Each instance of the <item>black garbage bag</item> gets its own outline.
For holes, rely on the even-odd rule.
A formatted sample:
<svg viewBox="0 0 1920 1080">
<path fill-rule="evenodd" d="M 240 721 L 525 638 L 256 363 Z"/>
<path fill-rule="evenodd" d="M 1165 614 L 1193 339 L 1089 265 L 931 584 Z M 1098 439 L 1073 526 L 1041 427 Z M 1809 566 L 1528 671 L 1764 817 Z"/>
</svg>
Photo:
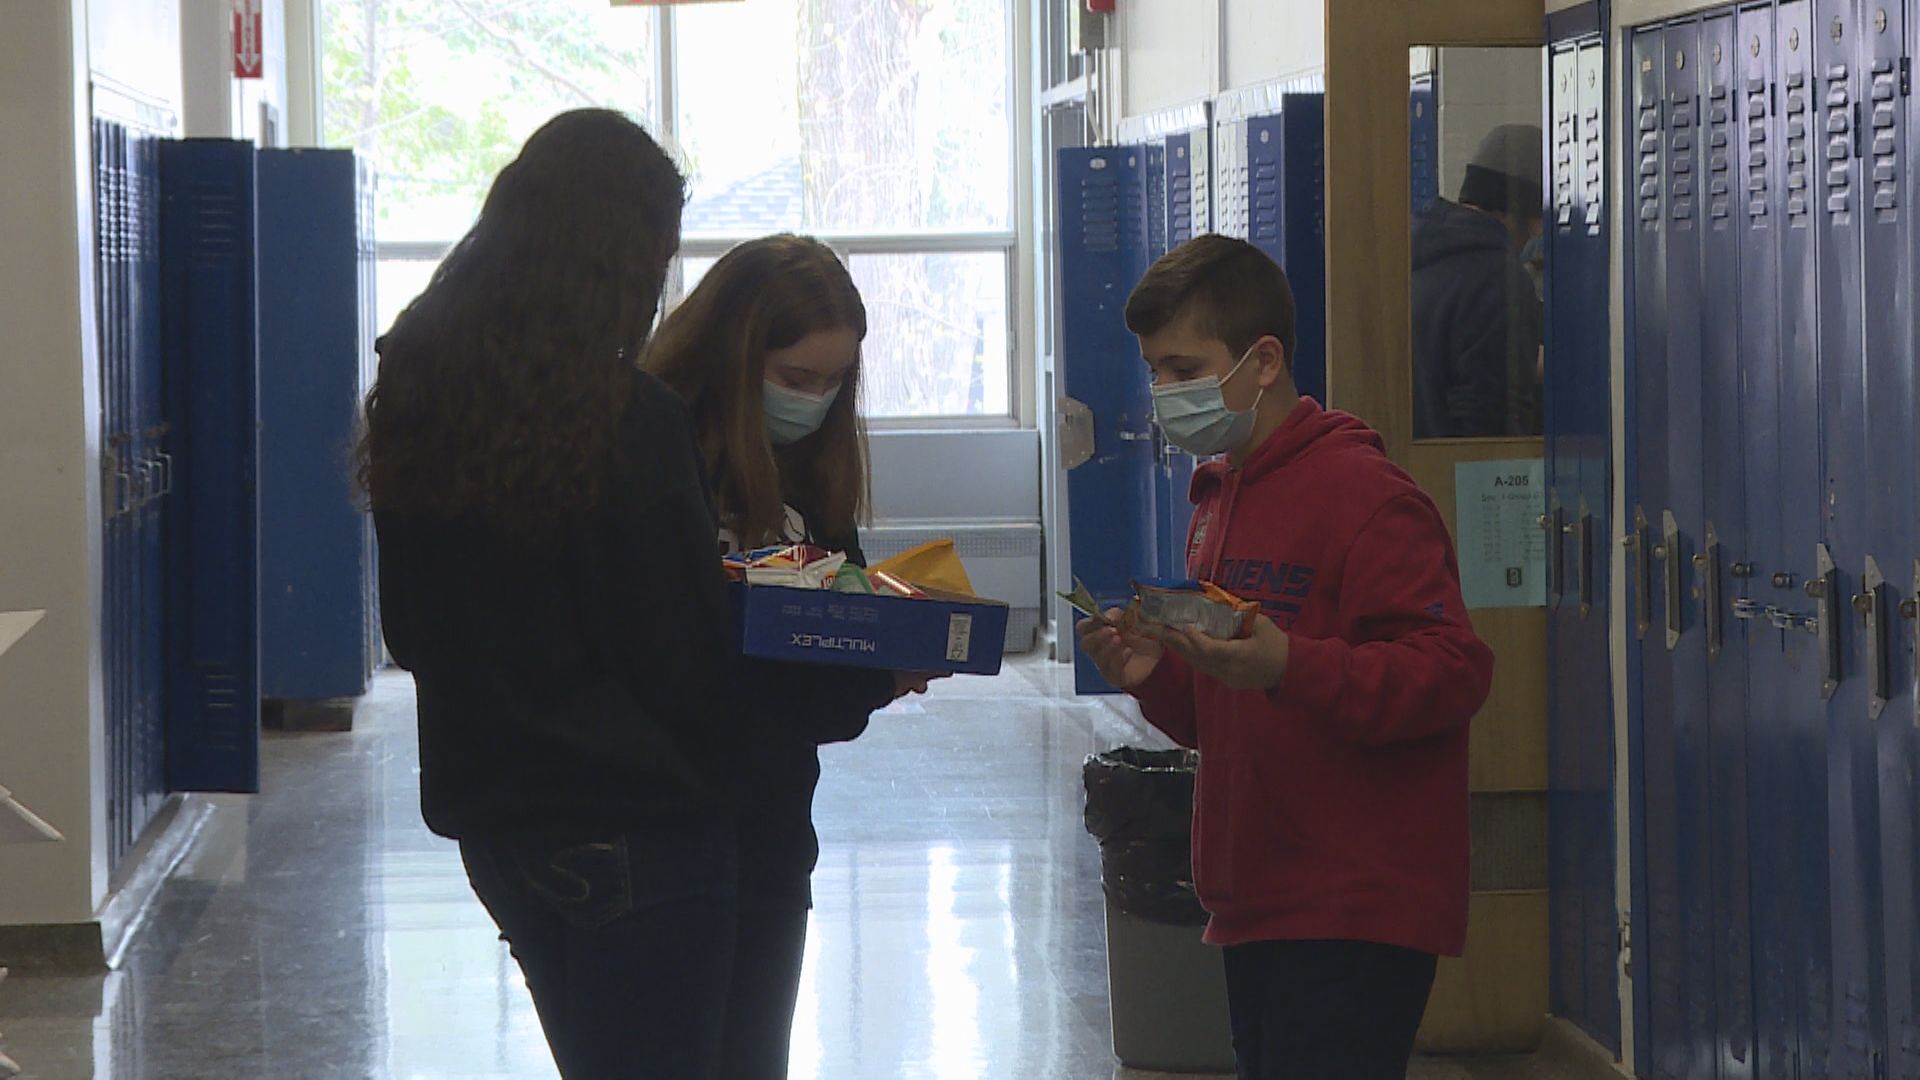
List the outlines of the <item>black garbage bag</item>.
<svg viewBox="0 0 1920 1080">
<path fill-rule="evenodd" d="M 1197 754 L 1187 750 L 1162 751 L 1127 746 L 1089 757 L 1083 766 L 1086 828 L 1101 844 L 1103 890 L 1118 911 L 1151 921 L 1176 926 L 1202 926 L 1208 919 L 1196 896 L 1191 865 L 1190 834 Z"/>
</svg>

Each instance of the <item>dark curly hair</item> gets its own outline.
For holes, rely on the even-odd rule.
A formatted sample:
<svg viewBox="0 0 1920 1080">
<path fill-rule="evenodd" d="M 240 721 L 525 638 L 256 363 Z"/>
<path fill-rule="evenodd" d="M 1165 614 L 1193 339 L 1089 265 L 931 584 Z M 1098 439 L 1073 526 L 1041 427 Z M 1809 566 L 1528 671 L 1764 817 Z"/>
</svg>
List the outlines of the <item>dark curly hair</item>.
<svg viewBox="0 0 1920 1080">
<path fill-rule="evenodd" d="M 356 463 L 361 488 L 375 511 L 462 519 L 527 539 L 598 500 L 645 340 L 657 311 L 668 263 L 678 246 L 686 180 L 667 154 L 642 127 L 613 110 L 582 109 L 559 114 L 541 127 L 494 181 L 478 220 L 441 263 L 424 292 L 407 306 L 379 342 L 379 378 L 367 398 Z"/>
</svg>

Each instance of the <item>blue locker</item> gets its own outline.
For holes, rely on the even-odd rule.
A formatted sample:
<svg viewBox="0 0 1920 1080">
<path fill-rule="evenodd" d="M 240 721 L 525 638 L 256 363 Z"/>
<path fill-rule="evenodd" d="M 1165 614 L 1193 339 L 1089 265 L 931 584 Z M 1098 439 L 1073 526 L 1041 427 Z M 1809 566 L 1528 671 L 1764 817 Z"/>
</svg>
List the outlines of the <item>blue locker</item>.
<svg viewBox="0 0 1920 1080">
<path fill-rule="evenodd" d="M 165 533 L 169 517 L 173 471 L 165 397 L 161 288 L 159 152 L 162 142 L 156 133 L 135 138 L 129 148 L 128 218 L 122 230 L 130 247 L 125 292 L 130 316 L 122 330 L 133 331 L 125 351 L 131 374 L 136 543 L 133 558 L 139 583 L 135 631 L 138 688 L 134 701 L 138 739 L 132 771 L 136 802 L 145 804 L 128 822 L 141 821 L 141 829 L 161 807 L 166 789 L 165 689 L 168 675 L 165 652 Z"/>
<path fill-rule="evenodd" d="M 1578 42 L 1557 39 L 1550 29 L 1549 103 L 1550 202 L 1546 228 L 1545 339 L 1549 362 L 1543 402 L 1550 507 L 1544 522 L 1548 545 L 1549 889 L 1550 961 L 1550 1011 L 1585 1027 L 1590 1014 L 1586 970 L 1584 895 L 1580 884 L 1582 830 L 1578 698 L 1574 682 L 1582 657 L 1576 645 L 1578 594 L 1571 586 L 1566 534 L 1581 471 L 1568 428 L 1574 398 L 1571 354 L 1577 346 L 1572 330 L 1579 317 L 1570 289 L 1580 225 L 1576 159 L 1579 145 Z M 1415 213 L 1420 209 L 1418 163 L 1420 113 L 1415 99 Z"/>
<path fill-rule="evenodd" d="M 1168 226 L 1169 246 L 1174 247 L 1212 230 L 1207 210 L 1210 181 L 1207 153 L 1210 129 L 1204 125 L 1171 135 L 1166 138 L 1166 159 L 1169 221 Z"/>
<path fill-rule="evenodd" d="M 1163 141 L 1152 141 L 1138 147 L 1145 160 L 1144 175 L 1148 237 L 1147 241 L 1149 262 L 1166 254 L 1169 249 L 1169 230 L 1170 220 L 1166 146 Z"/>
<path fill-rule="evenodd" d="M 1587 946 L 1588 1032 L 1610 1050 L 1620 1050 L 1619 965 L 1620 943 L 1616 893 L 1615 756 L 1611 624 L 1611 564 L 1606 555 L 1608 538 L 1614 535 L 1611 318 L 1610 186 L 1606 149 L 1611 133 L 1607 123 L 1609 93 L 1608 4 L 1576 10 L 1591 13 L 1593 34 L 1579 48 L 1578 207 L 1584 234 L 1578 236 L 1571 285 L 1583 319 L 1573 398 L 1566 413 L 1580 475 L 1571 520 L 1569 589 L 1577 600 L 1579 620 L 1573 629 L 1578 652 L 1595 660 L 1574 673 L 1583 693 L 1584 722 L 1579 725 L 1583 868 L 1580 875 Z"/>
<path fill-rule="evenodd" d="M 351 150 L 268 150 L 258 156 L 259 227 L 261 691 L 265 698 L 314 701 L 360 696 L 369 686 L 371 549 L 365 516 L 358 510 L 348 467 L 360 404 L 368 388 L 364 383 L 366 338 L 360 294 L 362 234 L 360 170 Z"/>
<path fill-rule="evenodd" d="M 250 143 L 220 140 L 188 140 L 163 144 L 160 155 L 164 368 L 166 402 L 175 442 L 177 512 L 169 516 L 167 536 L 167 778 L 173 790 L 258 791 L 260 691 L 258 594 L 256 214 L 255 150 Z"/>
<path fill-rule="evenodd" d="M 1163 156 L 1166 223 L 1164 233 L 1168 250 L 1208 231 L 1206 212 L 1208 127 L 1202 126 L 1166 136 Z M 1158 572 L 1161 577 L 1184 577 L 1188 575 L 1187 552 L 1192 510 L 1189 493 L 1196 462 L 1193 456 L 1166 442 L 1156 428 L 1157 446 L 1156 502 L 1159 508 Z"/>
<path fill-rule="evenodd" d="M 1890 584 L 1886 587 L 1890 686 L 1894 695 L 1878 725 L 1886 736 L 1881 759 L 1882 843 L 1885 896 L 1889 1072 L 1900 1076 L 1920 1073 L 1920 921 L 1920 837 L 1915 776 L 1920 769 L 1920 686 L 1920 641 L 1915 620 L 1920 608 L 1920 494 L 1911 468 L 1892 471 L 1904 492 L 1895 496 L 1894 505 L 1906 504 L 1905 558 L 1894 555 L 1891 568 L 1881 563 Z M 1891 289 L 1901 309 L 1896 327 L 1908 336 L 1900 349 L 1875 347 L 1870 359 L 1869 383 L 1875 394 L 1897 394 L 1904 376 L 1909 424 L 1920 425 L 1920 379 L 1900 358 L 1910 355 L 1915 342 L 1912 258 L 1920 243 L 1914 214 L 1902 213 L 1916 196 L 1913 133 L 1919 120 L 1912 113 L 1911 58 L 1920 41 L 1920 18 L 1902 4 L 1887 9 L 1901 17 L 1905 50 L 1896 66 L 1897 118 L 1891 130 L 1893 147 L 1887 147 L 1877 130 L 1871 149 L 1877 199 L 1881 194 L 1883 165 L 1891 165 L 1897 175 L 1890 192 L 1902 203 L 1890 213 L 1896 221 L 1904 219 L 1906 240 L 1899 280 Z M 1876 126 L 1888 73 L 1875 66 L 1873 88 Z M 1900 453 L 1913 462 L 1915 447 L 1882 449 L 1876 438 L 1875 455 Z M 1886 521 L 1885 532 L 1898 532 L 1901 523 Z M 1882 291 L 1883 286 L 1869 282 L 1869 297 Z M 1909 428 L 1905 437 L 1920 442 L 1920 432 Z"/>
<path fill-rule="evenodd" d="M 1879 745 L 1877 776 L 1881 933 L 1878 950 L 1884 962 L 1876 1027 L 1888 1073 L 1920 1076 L 1920 998 L 1915 995 L 1915 770 L 1916 760 L 1911 623 L 1904 615 L 1902 601 L 1912 594 L 1915 544 L 1913 315 L 1912 232 L 1905 213 L 1909 192 L 1906 166 L 1909 14 L 1901 3 L 1868 6 L 1861 36 L 1859 157 L 1864 173 L 1860 188 L 1863 261 L 1863 325 L 1866 443 L 1873 465 L 1866 475 L 1866 556 L 1856 625 L 1864 641 L 1868 715 Z"/>
<path fill-rule="evenodd" d="M 1148 375 L 1135 340 L 1124 324 L 1124 302 L 1149 265 L 1145 161 L 1140 147 L 1060 149 L 1057 156 L 1061 356 L 1065 410 L 1061 442 L 1067 468 L 1072 573 L 1083 581 L 1103 608 L 1125 604 L 1131 595 L 1131 582 L 1157 571 L 1156 466 Z M 1076 650 L 1076 690 L 1081 693 L 1112 693 L 1082 651 Z"/>
<path fill-rule="evenodd" d="M 1862 261 L 1865 226 L 1872 219 L 1871 192 L 1864 190 L 1860 149 L 1865 28 L 1856 3 L 1830 3 L 1815 6 L 1816 105 L 1815 109 L 1817 312 L 1821 362 L 1819 377 L 1824 463 L 1824 544 L 1817 550 L 1814 574 L 1815 625 L 1828 665 L 1821 683 L 1829 695 L 1827 720 L 1832 739 L 1828 746 L 1834 996 L 1829 1073 L 1839 1078 L 1872 1077 L 1885 1037 L 1875 1003 L 1883 999 L 1878 832 L 1878 742 L 1871 713 L 1868 635 L 1849 598 L 1865 595 L 1863 568 L 1870 553 L 1867 474 L 1877 460 L 1867 441 Z"/>
<path fill-rule="evenodd" d="M 1741 262 L 1740 140 L 1746 133 L 1735 13 L 1731 9 L 1706 17 L 1701 24 L 1698 168 L 1701 308 L 1699 433 L 1703 516 L 1693 567 L 1700 622 L 1694 636 L 1704 642 L 1706 685 L 1704 773 L 1691 796 L 1706 825 L 1706 858 L 1698 869 L 1708 881 L 1707 896 L 1694 898 L 1705 927 L 1700 946 L 1710 963 L 1715 1011 L 1714 1074 L 1726 1080 L 1753 1076 L 1754 1026 L 1748 766 L 1748 663 L 1746 622 L 1731 618 L 1732 587 L 1751 574 L 1744 468 L 1740 306 L 1746 283 Z"/>
<path fill-rule="evenodd" d="M 1629 122 L 1636 219 L 1630 257 L 1629 415 L 1631 419 L 1628 503 L 1632 544 L 1628 551 L 1634 626 L 1630 639 L 1630 724 L 1636 802 L 1636 856 L 1646 897 L 1635 901 L 1634 987 L 1646 999 L 1636 1003 L 1638 1040 L 1649 1049 L 1640 1063 L 1654 1077 L 1687 1076 L 1688 1012 L 1684 981 L 1684 932 L 1679 879 L 1673 706 L 1675 677 L 1668 622 L 1682 615 L 1667 586 L 1669 548 L 1665 526 L 1671 495 L 1668 473 L 1668 303 L 1670 179 L 1667 28 L 1654 27 L 1636 32 L 1632 37 L 1633 115 Z M 1680 29 L 1672 30 L 1676 43 L 1685 44 Z"/>
<path fill-rule="evenodd" d="M 1810 840 L 1795 804 L 1784 796 L 1793 790 L 1782 652 L 1786 640 L 1766 612 L 1774 600 L 1766 582 L 1790 562 L 1790 554 L 1782 540 L 1781 471 L 1780 325 L 1773 316 L 1780 294 L 1782 155 L 1776 95 L 1775 24 L 1770 5 L 1742 10 L 1737 28 L 1739 67 L 1736 192 L 1741 234 L 1738 357 L 1744 378 L 1739 391 L 1741 453 L 1746 497 L 1747 543 L 1725 545 L 1736 566 L 1746 566 L 1728 580 L 1730 626 L 1744 624 L 1748 662 L 1747 741 L 1753 992 L 1753 1018 L 1756 1040 L 1752 1074 L 1762 1080 L 1794 1078 L 1800 1037 L 1799 989 L 1801 916 L 1798 904 L 1796 850 Z"/>
<path fill-rule="evenodd" d="M 1674 979 L 1684 1011 L 1668 1028 L 1679 1040 L 1666 1046 L 1677 1077 L 1711 1076 L 1709 1055 L 1716 1028 L 1714 951 L 1718 944 L 1712 911 L 1711 810 L 1706 637 L 1701 598 L 1706 592 L 1694 556 L 1706 554 L 1703 370 L 1706 304 L 1701 263 L 1703 224 L 1709 212 L 1711 155 L 1704 117 L 1701 73 L 1708 69 L 1710 50 L 1702 40 L 1703 24 L 1691 20 L 1666 27 L 1666 305 L 1666 474 L 1668 499 L 1659 529 L 1661 585 L 1666 595 L 1664 635 L 1672 689 L 1660 721 L 1670 733 L 1672 759 L 1658 763 L 1671 787 L 1665 788 L 1650 775 L 1649 795 L 1671 803 L 1671 819 L 1649 818 L 1649 831 L 1663 826 L 1672 830 L 1672 864 L 1662 868 L 1662 879 L 1670 872 L 1672 893 L 1654 896 L 1655 935 L 1672 934 L 1677 951 L 1656 953 L 1654 979 Z"/>
<path fill-rule="evenodd" d="M 1295 297 L 1297 346 L 1292 375 L 1301 394 L 1326 404 L 1324 169 L 1324 95 L 1317 93 L 1286 93 L 1276 114 L 1250 117 L 1245 122 L 1247 174 L 1247 239 L 1279 263 L 1286 272 Z"/>
<path fill-rule="evenodd" d="M 1781 729 L 1777 751 L 1787 767 L 1782 799 L 1793 816 L 1792 850 L 1796 865 L 1788 884 L 1801 969 L 1794 985 L 1799 996 L 1798 1075 L 1824 1075 L 1833 1038 L 1833 964 L 1829 870 L 1828 728 L 1823 700 L 1825 656 L 1811 618 L 1815 601 L 1807 595 L 1822 538 L 1824 495 L 1820 386 L 1823 361 L 1817 316 L 1820 233 L 1815 178 L 1823 145 L 1813 12 L 1809 0 L 1789 0 L 1778 5 L 1775 29 L 1780 111 L 1774 126 L 1781 149 L 1780 186 L 1770 203 L 1780 221 L 1779 354 L 1779 471 L 1775 499 L 1780 507 L 1779 540 L 1784 561 L 1764 585 L 1770 624 L 1778 630 Z"/>
<path fill-rule="evenodd" d="M 163 711 L 164 671 L 161 596 L 161 541 L 171 475 L 161 394 L 157 224 L 159 211 L 156 134 L 99 117 L 93 123 L 96 324 L 100 367 L 102 453 L 102 651 L 108 774 L 107 847 L 109 866 L 117 865 L 151 821 L 165 797 Z"/>
<path fill-rule="evenodd" d="M 1616 1052 L 1621 1048 L 1618 985 L 1619 938 L 1614 890 L 1613 723 L 1605 537 L 1610 536 L 1611 450 L 1608 240 L 1606 226 L 1606 11 L 1593 3 L 1548 18 L 1550 167 L 1546 293 L 1548 368 L 1545 404 L 1550 498 L 1550 699 L 1552 978 L 1555 1011 Z"/>
<path fill-rule="evenodd" d="M 1439 169 L 1438 158 L 1439 136 L 1438 123 L 1437 70 L 1412 77 L 1409 96 L 1410 141 L 1409 154 L 1411 211 L 1416 216 L 1427 208 L 1439 195 Z"/>
</svg>

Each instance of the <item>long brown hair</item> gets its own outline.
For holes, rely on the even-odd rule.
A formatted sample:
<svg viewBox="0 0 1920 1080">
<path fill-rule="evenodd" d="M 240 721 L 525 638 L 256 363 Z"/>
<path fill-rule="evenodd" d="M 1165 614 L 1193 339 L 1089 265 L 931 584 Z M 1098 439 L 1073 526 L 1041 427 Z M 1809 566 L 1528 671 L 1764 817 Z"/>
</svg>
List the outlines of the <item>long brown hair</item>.
<svg viewBox="0 0 1920 1080">
<path fill-rule="evenodd" d="M 866 310 L 848 271 L 829 247 L 810 238 L 781 234 L 739 244 L 719 259 L 689 296 L 664 318 L 642 365 L 678 391 L 690 406 L 722 522 L 748 547 L 778 539 L 787 503 L 803 508 L 818 531 L 834 537 L 849 536 L 865 517 L 869 485 L 865 434 L 859 411 L 861 362 L 858 353 L 819 431 L 791 445 L 775 448 L 766 430 L 763 397 L 767 352 L 792 346 L 814 333 L 849 329 L 861 340 L 867 332 Z"/>
<path fill-rule="evenodd" d="M 639 353 L 658 306 L 668 264 L 678 244 L 685 180 L 663 149 L 637 124 L 610 110 L 584 109 L 560 114 L 542 126 L 494 181 L 477 222 L 439 266 L 425 291 L 407 306 L 377 346 L 381 359 L 377 383 L 368 396 L 356 464 L 361 486 L 374 510 L 471 519 L 525 539 L 597 501 L 632 390 Z"/>
</svg>

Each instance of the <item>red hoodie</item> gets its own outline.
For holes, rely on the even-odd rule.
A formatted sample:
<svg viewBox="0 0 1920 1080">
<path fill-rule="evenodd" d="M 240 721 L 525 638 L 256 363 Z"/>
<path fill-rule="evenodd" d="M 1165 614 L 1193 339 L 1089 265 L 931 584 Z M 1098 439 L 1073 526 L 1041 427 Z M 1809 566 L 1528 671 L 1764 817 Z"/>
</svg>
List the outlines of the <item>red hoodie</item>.
<svg viewBox="0 0 1920 1080">
<path fill-rule="evenodd" d="M 1456 957 L 1464 950 L 1469 885 L 1468 726 L 1489 693 L 1494 656 L 1475 634 L 1465 613 L 1452 543 L 1436 506 L 1384 453 L 1380 437 L 1358 419 L 1304 400 L 1238 471 L 1219 460 L 1201 467 L 1193 480 L 1188 572 L 1262 605 L 1265 614 L 1290 635 L 1290 661 L 1282 684 L 1268 692 L 1233 690 L 1196 673 L 1170 653 L 1135 693 L 1148 720 L 1179 743 L 1201 751 L 1193 820 L 1193 862 L 1199 898 L 1212 917 L 1205 939 L 1222 946 L 1262 940 L 1356 939 Z"/>
</svg>

